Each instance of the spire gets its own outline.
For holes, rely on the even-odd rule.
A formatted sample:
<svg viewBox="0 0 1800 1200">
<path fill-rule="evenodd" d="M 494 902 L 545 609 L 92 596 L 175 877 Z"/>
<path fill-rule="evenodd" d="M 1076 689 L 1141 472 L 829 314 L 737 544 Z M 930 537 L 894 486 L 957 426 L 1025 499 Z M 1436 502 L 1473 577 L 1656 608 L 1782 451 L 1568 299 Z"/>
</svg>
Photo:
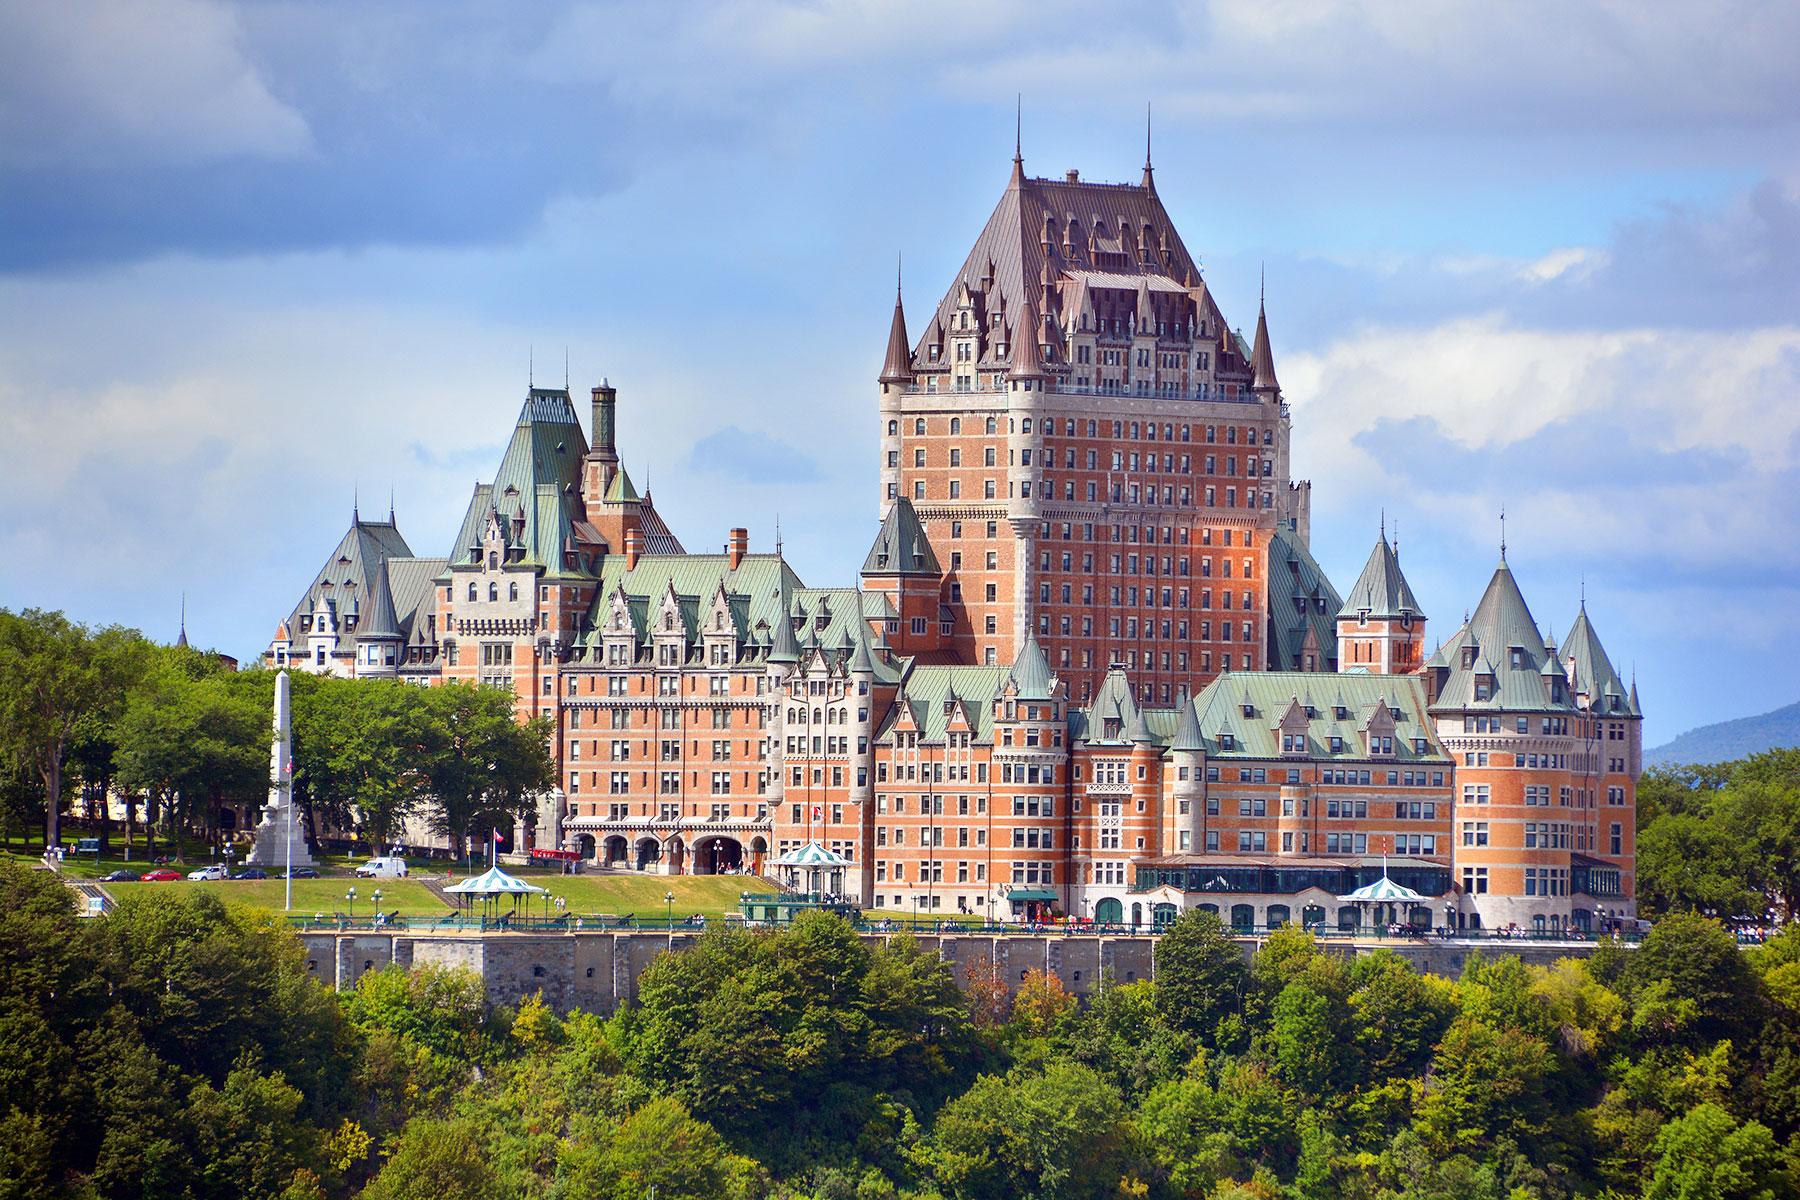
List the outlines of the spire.
<svg viewBox="0 0 1800 1200">
<path fill-rule="evenodd" d="M 1278 395 L 1281 389 L 1276 376 L 1266 321 L 1266 307 L 1263 300 L 1259 298 L 1259 312 L 1253 347 L 1252 362 L 1253 379 L 1251 387 L 1252 392 Z"/>
<path fill-rule="evenodd" d="M 1363 614 L 1378 618 L 1425 618 L 1420 606 L 1401 570 L 1397 555 L 1387 540 L 1384 515 L 1382 534 L 1358 578 L 1346 594 L 1346 598 L 1338 613 L 1339 617 L 1357 617 Z"/>
<path fill-rule="evenodd" d="M 182 592 L 180 602 L 180 621 L 178 635 L 175 645 L 181 648 L 186 648 L 189 644 L 185 628 L 185 592 Z"/>
<path fill-rule="evenodd" d="M 900 274 L 897 263 L 896 294 L 885 361 L 879 382 L 898 384 L 910 382 L 912 377 L 910 343 L 907 334 L 903 309 Z"/>
<path fill-rule="evenodd" d="M 1015 153 L 1009 187 L 1021 188 L 1024 180 L 1022 165 L 1022 93 L 1017 93 L 1016 98 L 1015 129 Z"/>
<path fill-rule="evenodd" d="M 865 576 L 910 575 L 938 576 L 942 571 L 910 499 L 902 496 L 891 504 L 863 565 L 861 574 Z"/>
<path fill-rule="evenodd" d="M 1153 170 L 1151 156 L 1151 103 L 1146 102 L 1146 154 L 1141 183 L 1141 187 L 1147 191 L 1154 192 Z"/>
</svg>

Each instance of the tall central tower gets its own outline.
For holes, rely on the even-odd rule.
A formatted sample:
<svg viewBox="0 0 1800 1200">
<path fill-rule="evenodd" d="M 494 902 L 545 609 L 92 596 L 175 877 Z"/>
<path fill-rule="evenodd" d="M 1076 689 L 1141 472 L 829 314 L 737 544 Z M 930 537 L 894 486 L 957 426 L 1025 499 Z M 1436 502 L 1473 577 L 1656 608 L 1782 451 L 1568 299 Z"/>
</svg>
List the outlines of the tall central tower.
<svg viewBox="0 0 1800 1200">
<path fill-rule="evenodd" d="M 882 511 L 904 498 L 913 506 L 943 567 L 941 603 L 952 651 L 965 662 L 1008 662 L 1029 630 L 1079 703 L 1089 698 L 1112 664 L 1125 665 L 1144 700 L 1167 705 L 1225 671 L 1264 668 L 1268 543 L 1277 530 L 1305 545 L 1310 485 L 1289 480 L 1289 425 L 1261 312 L 1252 345 L 1228 325 L 1158 197 L 1148 156 L 1139 183 L 1116 184 L 1028 177 L 1016 151 L 1005 192 L 948 289 L 911 341 L 898 297 L 880 381 Z"/>
</svg>

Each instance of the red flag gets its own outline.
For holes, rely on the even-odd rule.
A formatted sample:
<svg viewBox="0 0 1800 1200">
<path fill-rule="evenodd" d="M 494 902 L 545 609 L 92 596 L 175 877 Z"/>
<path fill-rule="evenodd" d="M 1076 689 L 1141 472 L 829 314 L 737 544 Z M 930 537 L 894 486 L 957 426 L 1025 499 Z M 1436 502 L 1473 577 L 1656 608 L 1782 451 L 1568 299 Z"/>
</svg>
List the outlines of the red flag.
<svg viewBox="0 0 1800 1200">
<path fill-rule="evenodd" d="M 503 835 L 497 828 L 493 830 L 492 836 L 494 843 L 497 845 L 503 843 Z"/>
</svg>

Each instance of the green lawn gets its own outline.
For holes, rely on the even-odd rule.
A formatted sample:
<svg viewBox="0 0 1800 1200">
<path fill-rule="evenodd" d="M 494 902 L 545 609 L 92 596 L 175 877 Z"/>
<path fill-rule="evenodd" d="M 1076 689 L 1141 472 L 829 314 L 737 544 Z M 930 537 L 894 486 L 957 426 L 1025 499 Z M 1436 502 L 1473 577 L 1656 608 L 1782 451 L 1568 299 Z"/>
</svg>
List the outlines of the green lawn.
<svg viewBox="0 0 1800 1200">
<path fill-rule="evenodd" d="M 565 899 L 568 911 L 583 914 L 602 913 L 661 921 L 670 911 L 664 897 L 671 892 L 676 896 L 672 914 L 678 919 L 698 913 L 712 917 L 739 910 L 739 895 L 745 891 L 768 892 L 769 885 L 744 876 L 709 876 L 675 877 L 603 874 L 583 875 L 537 874 L 523 871 L 520 877 Z"/>
<path fill-rule="evenodd" d="M 411 916 L 437 916 L 448 912 L 444 905 L 421 884 L 411 880 L 355 880 L 343 878 L 293 880 L 293 912 L 299 915 L 349 913 L 352 906 L 345 901 L 348 888 L 354 885 L 357 895 L 353 912 L 360 917 L 371 916 L 376 911 L 373 893 L 378 886 L 381 891 L 380 911 Z M 224 899 L 273 910 L 283 909 L 285 879 L 233 881 L 176 881 L 160 883 L 109 883 L 105 887 L 119 900 L 153 889 L 212 891 Z"/>
</svg>

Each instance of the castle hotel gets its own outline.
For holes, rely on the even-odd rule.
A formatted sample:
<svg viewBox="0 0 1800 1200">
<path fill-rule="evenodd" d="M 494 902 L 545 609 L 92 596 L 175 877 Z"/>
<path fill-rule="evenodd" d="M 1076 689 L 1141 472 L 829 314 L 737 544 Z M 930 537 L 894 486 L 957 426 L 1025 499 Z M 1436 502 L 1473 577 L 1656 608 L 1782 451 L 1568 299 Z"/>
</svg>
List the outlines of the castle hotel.
<svg viewBox="0 0 1800 1200">
<path fill-rule="evenodd" d="M 1135 185 L 1029 177 L 1016 153 L 1004 193 L 948 289 L 911 332 L 897 295 L 877 388 L 880 526 L 855 582 L 809 588 L 780 555 L 751 553 L 746 529 L 730 529 L 721 554 L 690 554 L 631 480 L 618 452 L 616 390 L 593 388 L 587 432 L 567 390 L 531 388 L 493 480 L 477 486 L 447 557 L 417 557 L 394 524 L 359 516 L 276 631 L 267 661 L 301 670 L 510 688 L 522 715 L 551 718 L 560 784 L 525 831 L 534 844 L 574 850 L 597 869 L 668 873 L 763 872 L 802 847 L 842 865 L 842 890 L 867 910 L 1156 925 L 1188 907 L 1210 908 L 1238 927 L 1394 920 L 1461 927 L 1584 928 L 1634 912 L 1634 796 L 1641 765 L 1641 712 L 1582 607 L 1560 647 L 1542 633 L 1503 555 L 1465 623 L 1435 643 L 1384 530 L 1350 591 L 1339 593 L 1309 551 L 1310 484 L 1290 477 L 1290 417 L 1262 310 L 1249 344 L 1229 325 L 1160 201 L 1149 161 Z M 1427 898 L 1385 913 L 1338 897 L 1384 878 Z"/>
</svg>

